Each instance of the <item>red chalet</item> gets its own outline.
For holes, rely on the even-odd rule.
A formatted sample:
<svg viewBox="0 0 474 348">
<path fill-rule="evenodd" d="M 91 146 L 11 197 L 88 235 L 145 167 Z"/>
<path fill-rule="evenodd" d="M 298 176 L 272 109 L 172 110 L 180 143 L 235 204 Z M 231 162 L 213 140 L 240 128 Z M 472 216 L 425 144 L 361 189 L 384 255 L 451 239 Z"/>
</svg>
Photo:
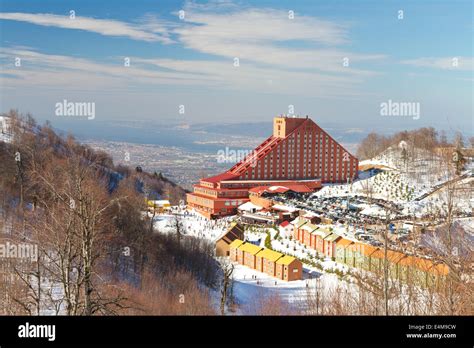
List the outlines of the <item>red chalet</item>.
<svg viewBox="0 0 474 348">
<path fill-rule="evenodd" d="M 238 206 L 249 201 L 249 189 L 260 186 L 309 187 L 314 191 L 320 188 L 322 183 L 342 183 L 357 176 L 358 160 L 346 150 L 327 133 L 309 118 L 281 117 L 275 117 L 273 124 L 273 134 L 257 147 L 247 156 L 224 173 L 212 177 L 200 179 L 199 184 L 194 185 L 194 193 L 187 193 L 187 200 L 188 208 L 193 208 L 210 219 L 228 215 L 236 214 Z"/>
</svg>

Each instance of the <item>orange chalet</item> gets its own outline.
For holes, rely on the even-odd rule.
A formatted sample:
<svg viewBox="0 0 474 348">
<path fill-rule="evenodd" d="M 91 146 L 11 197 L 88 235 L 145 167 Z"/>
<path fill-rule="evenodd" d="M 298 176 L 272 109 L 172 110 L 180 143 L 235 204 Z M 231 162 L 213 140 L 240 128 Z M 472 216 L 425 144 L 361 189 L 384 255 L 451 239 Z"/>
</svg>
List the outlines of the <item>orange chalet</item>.
<svg viewBox="0 0 474 348">
<path fill-rule="evenodd" d="M 227 171 L 215 176 L 201 179 L 199 184 L 194 185 L 194 191 L 187 194 L 187 200 L 188 208 L 193 208 L 203 215 L 210 219 L 236 214 L 238 206 L 249 201 L 249 189 L 256 187 L 294 186 L 301 185 L 314 191 L 320 188 L 322 183 L 340 183 L 355 179 L 357 175 L 358 160 L 313 121 L 309 117 L 304 118 L 288 117 L 274 117 L 273 126 L 273 134 L 257 147 L 247 156 Z"/>
</svg>

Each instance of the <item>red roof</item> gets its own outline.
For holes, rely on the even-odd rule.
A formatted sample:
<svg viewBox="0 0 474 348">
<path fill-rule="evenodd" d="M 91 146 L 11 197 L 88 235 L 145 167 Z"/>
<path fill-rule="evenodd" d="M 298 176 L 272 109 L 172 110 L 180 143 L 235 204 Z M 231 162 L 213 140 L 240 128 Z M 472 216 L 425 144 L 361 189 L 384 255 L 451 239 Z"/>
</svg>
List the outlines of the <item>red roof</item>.
<svg viewBox="0 0 474 348">
<path fill-rule="evenodd" d="M 256 186 L 258 187 L 254 187 L 248 190 L 250 191 L 248 192 L 257 193 L 259 194 L 265 191 L 268 187 L 269 186 Z"/>
<path fill-rule="evenodd" d="M 214 176 L 202 179 L 200 180 L 203 181 L 212 183 L 216 183 L 225 180 L 231 180 L 239 177 L 238 176 L 229 172 L 225 172 Z"/>
<path fill-rule="evenodd" d="M 308 193 L 313 192 L 313 189 L 312 189 L 306 185 L 302 184 L 291 184 L 283 186 L 281 185 L 267 186 L 259 186 L 252 188 L 249 190 L 250 192 L 260 194 L 264 192 L 273 193 L 284 193 L 288 191 L 291 191 L 301 193 Z"/>
<path fill-rule="evenodd" d="M 311 181 L 306 181 L 304 185 L 308 187 L 308 188 L 313 190 L 317 188 L 321 188 L 321 181 L 319 180 L 315 180 Z"/>
<path fill-rule="evenodd" d="M 285 227 L 289 225 L 290 224 L 289 221 L 283 221 L 280 225 L 281 227 Z"/>
<path fill-rule="evenodd" d="M 288 187 L 277 185 L 273 186 L 267 186 L 267 189 L 266 187 L 265 191 L 275 193 L 284 193 L 288 191 L 290 189 L 286 188 Z"/>
<path fill-rule="evenodd" d="M 292 184 L 286 186 L 290 189 L 289 190 L 300 193 L 308 193 L 313 192 L 313 190 L 305 184 Z"/>
</svg>

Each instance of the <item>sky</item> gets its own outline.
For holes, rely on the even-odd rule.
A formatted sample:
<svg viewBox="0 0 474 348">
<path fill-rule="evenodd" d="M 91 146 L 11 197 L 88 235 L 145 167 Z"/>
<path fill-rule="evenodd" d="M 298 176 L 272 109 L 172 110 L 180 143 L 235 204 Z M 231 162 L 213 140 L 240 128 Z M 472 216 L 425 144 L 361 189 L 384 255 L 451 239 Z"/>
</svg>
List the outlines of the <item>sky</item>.
<svg viewBox="0 0 474 348">
<path fill-rule="evenodd" d="M 30 113 L 39 120 L 58 120 L 56 105 L 62 101 L 95 103 L 95 116 L 83 122 L 105 121 L 109 122 L 136 121 L 203 123 L 262 122 L 282 114 L 308 115 L 317 122 L 338 124 L 356 131 L 382 127 L 410 129 L 427 126 L 473 135 L 473 42 L 474 18 L 472 1 L 382 1 L 378 0 L 288 1 L 121 1 L 66 1 L 62 0 L 26 1 L 2 0 L 0 4 L 0 112 L 6 112 L 11 108 Z M 418 118 L 411 114 L 403 116 L 381 114 L 381 105 L 388 102 L 415 103 L 420 107 Z"/>
</svg>

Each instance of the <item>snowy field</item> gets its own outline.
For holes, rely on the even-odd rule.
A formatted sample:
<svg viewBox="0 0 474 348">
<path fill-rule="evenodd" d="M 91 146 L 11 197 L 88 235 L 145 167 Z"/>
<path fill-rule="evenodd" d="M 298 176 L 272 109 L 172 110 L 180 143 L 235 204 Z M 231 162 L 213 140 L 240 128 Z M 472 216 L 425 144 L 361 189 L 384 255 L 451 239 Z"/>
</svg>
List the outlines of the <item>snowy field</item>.
<svg viewBox="0 0 474 348">
<path fill-rule="evenodd" d="M 228 229 L 230 221 L 232 221 L 233 217 L 216 220 L 209 220 L 197 213 L 182 210 L 178 212 L 178 218 L 183 227 L 184 234 L 207 239 L 211 241 L 215 240 Z M 175 215 L 169 214 L 159 214 L 154 217 L 154 229 L 160 233 L 175 233 Z"/>
<path fill-rule="evenodd" d="M 288 282 L 280 280 L 242 265 L 234 263 L 234 271 L 233 275 L 234 287 L 234 295 L 238 304 L 242 309 L 235 314 L 250 314 L 245 311 L 259 303 L 260 299 L 270 298 L 274 296 L 280 301 L 296 312 L 303 315 L 308 308 L 308 301 L 314 296 L 316 285 L 321 290 L 325 291 L 327 296 L 334 292 L 341 280 L 334 274 L 329 274 L 323 273 L 305 265 L 303 269 L 303 273 L 304 279 L 302 280 Z"/>
</svg>

